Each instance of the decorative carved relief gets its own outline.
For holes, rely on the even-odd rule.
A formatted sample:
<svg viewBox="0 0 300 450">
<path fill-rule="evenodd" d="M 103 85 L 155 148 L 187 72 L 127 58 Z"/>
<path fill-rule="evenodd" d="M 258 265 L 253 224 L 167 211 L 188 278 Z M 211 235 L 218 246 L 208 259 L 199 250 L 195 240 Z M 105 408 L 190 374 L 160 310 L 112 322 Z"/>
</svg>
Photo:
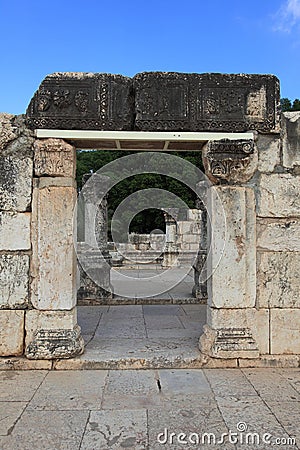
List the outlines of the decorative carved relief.
<svg viewBox="0 0 300 450">
<path fill-rule="evenodd" d="M 84 129 L 112 130 L 175 131 L 216 131 L 239 132 L 251 129 L 261 131 L 279 131 L 279 84 L 276 77 L 269 75 L 194 74 L 149 72 L 138 74 L 132 79 L 118 75 L 104 74 L 66 73 L 57 73 L 46 77 L 31 101 L 27 111 L 27 124 L 33 128 Z"/>
<path fill-rule="evenodd" d="M 223 328 L 216 330 L 211 329 L 207 324 L 203 328 L 203 332 L 199 342 L 201 352 L 215 358 L 259 358 L 259 352 L 257 344 L 253 337 L 251 330 L 248 328 Z"/>
<path fill-rule="evenodd" d="M 209 141 L 203 153 L 203 160 L 206 174 L 213 183 L 226 184 L 233 184 L 248 181 L 254 173 L 256 167 L 257 161 L 256 155 L 253 154 L 255 149 L 253 140 L 233 140 L 225 139 L 218 141 Z"/>
<path fill-rule="evenodd" d="M 119 75 L 101 74 L 86 74 L 58 73 L 46 77 L 31 101 L 27 111 L 27 124 L 32 128 L 67 129 L 85 129 L 128 130 L 132 128 L 133 112 L 132 83 L 130 79 Z"/>
<path fill-rule="evenodd" d="M 75 148 L 61 139 L 46 139 L 44 140 L 36 140 L 34 144 L 34 162 L 35 176 L 41 176 L 48 175 L 46 176 L 74 177 L 76 165 L 75 156 Z"/>
</svg>

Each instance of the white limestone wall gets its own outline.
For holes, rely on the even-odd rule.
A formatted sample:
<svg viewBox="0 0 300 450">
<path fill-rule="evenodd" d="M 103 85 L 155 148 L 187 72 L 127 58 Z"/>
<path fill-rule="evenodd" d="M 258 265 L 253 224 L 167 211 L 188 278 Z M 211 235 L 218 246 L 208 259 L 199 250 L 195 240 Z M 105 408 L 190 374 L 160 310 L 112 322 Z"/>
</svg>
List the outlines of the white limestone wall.
<svg viewBox="0 0 300 450">
<path fill-rule="evenodd" d="M 0 356 L 14 356 L 21 355 L 24 351 L 25 317 L 25 312 L 30 306 L 30 282 L 31 242 L 31 216 L 32 194 L 33 160 L 33 150 L 32 146 L 34 141 L 32 134 L 24 125 L 22 118 L 7 114 L 0 114 Z"/>
</svg>

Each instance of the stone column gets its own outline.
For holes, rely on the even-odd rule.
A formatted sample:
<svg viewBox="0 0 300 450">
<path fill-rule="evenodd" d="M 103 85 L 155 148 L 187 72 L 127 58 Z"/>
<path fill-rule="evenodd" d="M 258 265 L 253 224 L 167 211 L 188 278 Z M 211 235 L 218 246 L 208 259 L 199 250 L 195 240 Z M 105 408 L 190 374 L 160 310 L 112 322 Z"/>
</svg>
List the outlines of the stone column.
<svg viewBox="0 0 300 450">
<path fill-rule="evenodd" d="M 107 229 L 108 225 L 107 212 L 107 197 L 105 193 L 108 187 L 109 181 L 109 177 L 103 176 L 96 174 L 85 174 L 83 178 L 83 189 L 81 194 L 81 198 L 84 206 L 84 229 L 85 243 L 78 243 L 78 263 L 80 275 L 80 286 L 77 293 L 80 303 L 84 303 L 94 301 L 101 303 L 112 297 L 112 287 L 110 281 L 111 258 L 107 248 Z"/>
<path fill-rule="evenodd" d="M 207 219 L 207 194 L 208 184 L 205 180 L 197 184 L 196 189 L 199 197 L 197 200 L 197 206 L 201 213 L 200 232 L 199 248 L 196 260 L 193 265 L 194 273 L 194 284 L 192 292 L 192 295 L 199 300 L 200 303 L 206 303 L 207 297 L 207 266 L 206 262 L 207 256 L 207 228 L 208 224 Z"/>
<path fill-rule="evenodd" d="M 208 214 L 211 220 L 211 225 L 208 230 L 208 255 L 207 266 L 209 278 L 208 283 L 208 297 L 207 324 L 204 328 L 204 333 L 200 340 L 200 348 L 203 353 L 216 358 L 258 358 L 260 353 L 266 352 L 268 343 L 267 335 L 268 331 L 268 311 L 256 309 L 256 227 L 255 199 L 253 189 L 244 185 L 254 173 L 256 166 L 255 162 L 256 156 L 253 141 L 223 141 L 209 142 L 204 153 L 204 164 L 206 168 L 206 172 L 211 181 L 220 185 L 210 187 L 208 191 Z"/>
<path fill-rule="evenodd" d="M 74 233 L 73 224 L 73 215 L 77 196 L 76 191 L 75 173 L 76 163 L 76 149 L 59 138 L 35 141 L 33 193 L 32 214 L 32 230 L 31 299 L 34 309 L 26 313 L 25 327 L 26 331 L 26 357 L 33 359 L 67 358 L 82 353 L 84 345 L 77 322 L 76 305 L 76 262 L 73 238 Z"/>
<path fill-rule="evenodd" d="M 178 267 L 179 263 L 178 259 L 179 255 L 177 243 L 177 228 L 176 219 L 173 217 L 178 215 L 178 210 L 174 208 L 174 209 L 170 210 L 170 213 L 164 212 L 165 221 L 166 225 L 166 241 L 165 250 L 163 255 L 162 268 L 174 267 Z"/>
</svg>

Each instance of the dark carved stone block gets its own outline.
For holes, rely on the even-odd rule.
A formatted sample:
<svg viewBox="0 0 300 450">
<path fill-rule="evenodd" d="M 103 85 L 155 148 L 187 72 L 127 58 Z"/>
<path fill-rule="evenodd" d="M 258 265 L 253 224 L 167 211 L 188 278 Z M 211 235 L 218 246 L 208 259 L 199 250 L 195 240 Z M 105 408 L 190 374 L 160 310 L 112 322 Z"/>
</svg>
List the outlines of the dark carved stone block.
<svg viewBox="0 0 300 450">
<path fill-rule="evenodd" d="M 225 139 L 218 141 L 209 141 L 205 147 L 203 153 L 203 161 L 206 174 L 213 183 L 228 184 L 242 183 L 248 181 L 253 175 L 256 169 L 257 163 L 257 159 L 255 153 L 255 148 L 253 140 L 234 140 Z"/>
<path fill-rule="evenodd" d="M 270 131 L 278 131 L 279 123 L 279 83 L 277 78 L 271 75 L 190 74 L 150 72 L 136 75 L 134 79 L 136 117 L 135 124 L 135 129 L 139 130 L 150 131 L 164 130 L 169 131 L 210 131 L 241 132 L 249 130 Z"/>
<path fill-rule="evenodd" d="M 27 111 L 27 123 L 31 128 L 111 130 L 172 131 L 209 131 L 240 132 L 250 130 L 255 130 L 264 132 L 279 131 L 279 83 L 277 78 L 271 75 L 219 74 L 196 74 L 147 72 L 136 75 L 133 79 L 119 75 L 80 73 L 57 73 L 47 76 L 32 99 Z"/>
<path fill-rule="evenodd" d="M 133 107 L 132 84 L 131 79 L 120 75 L 80 73 L 56 73 L 46 77 L 32 99 L 27 110 L 27 124 L 32 128 L 64 129 L 131 130 L 133 126 Z"/>
</svg>

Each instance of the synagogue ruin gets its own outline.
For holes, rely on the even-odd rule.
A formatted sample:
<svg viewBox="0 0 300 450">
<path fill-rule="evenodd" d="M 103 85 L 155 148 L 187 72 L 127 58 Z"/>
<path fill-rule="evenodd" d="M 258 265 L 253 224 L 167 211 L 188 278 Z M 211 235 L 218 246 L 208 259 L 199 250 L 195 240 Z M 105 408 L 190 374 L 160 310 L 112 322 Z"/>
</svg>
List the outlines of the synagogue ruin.
<svg viewBox="0 0 300 450">
<path fill-rule="evenodd" d="M 83 73 L 55 73 L 46 77 L 31 100 L 25 115 L 15 116 L 4 113 L 0 116 L 0 353 L 3 368 L 13 366 L 18 358 L 34 362 L 78 357 L 85 349 L 77 319 L 77 296 L 85 296 L 92 279 L 100 277 L 102 286 L 94 295 L 114 297 L 110 287 L 110 256 L 107 244 L 107 228 L 105 196 L 102 200 L 96 244 L 94 231 L 86 227 L 78 251 L 82 253 L 83 266 L 77 265 L 74 243 L 74 210 L 77 199 L 76 180 L 76 149 L 135 150 L 157 154 L 174 150 L 199 151 L 205 170 L 206 181 L 199 180 L 195 189 L 199 194 L 198 212 L 192 213 L 187 221 L 198 224 L 201 229 L 195 250 L 193 296 L 200 301 L 207 296 L 207 318 L 203 333 L 199 338 L 199 361 L 194 363 L 196 367 L 270 366 L 274 365 L 299 367 L 300 361 L 300 127 L 300 112 L 280 113 L 279 80 L 273 75 L 153 73 L 140 73 L 132 78 L 119 75 Z M 175 262 L 179 244 L 185 246 L 184 234 L 180 236 L 180 224 L 167 210 L 166 219 L 170 246 L 163 256 L 162 267 L 168 267 Z M 96 201 L 86 187 L 85 215 L 90 215 L 89 205 Z M 139 239 L 132 237 L 127 250 L 133 251 Z M 89 261 L 90 272 L 84 270 L 84 260 Z M 99 193 L 105 183 L 102 178 Z"/>
</svg>

